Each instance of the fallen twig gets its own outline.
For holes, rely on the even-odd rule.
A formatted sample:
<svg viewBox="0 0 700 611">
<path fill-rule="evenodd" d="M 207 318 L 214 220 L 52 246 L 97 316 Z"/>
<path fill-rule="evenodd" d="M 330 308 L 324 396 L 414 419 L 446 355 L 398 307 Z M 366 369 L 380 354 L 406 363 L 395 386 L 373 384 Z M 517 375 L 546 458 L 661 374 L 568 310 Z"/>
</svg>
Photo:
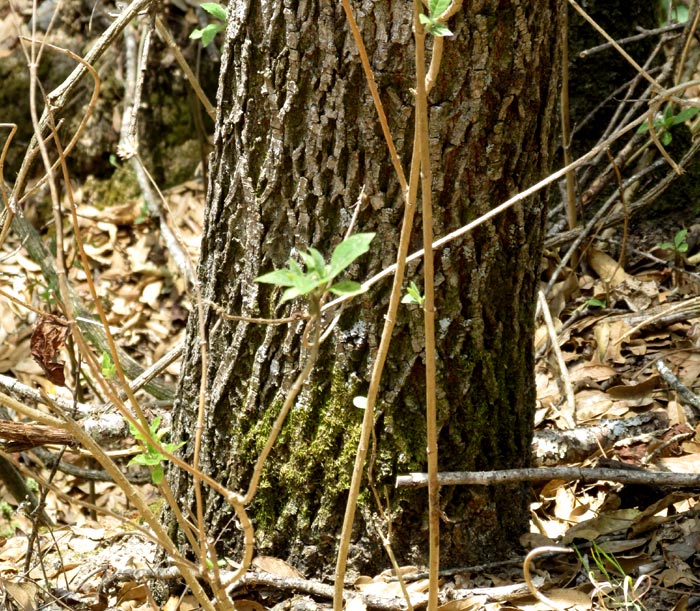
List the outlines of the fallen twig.
<svg viewBox="0 0 700 611">
<path fill-rule="evenodd" d="M 583 426 L 568 430 L 559 430 L 545 429 L 534 433 L 531 449 L 533 465 L 538 467 L 559 466 L 575 463 L 580 463 L 601 448 L 609 448 L 619 441 L 662 431 L 669 426 L 668 415 L 662 411 L 652 411 L 629 418 L 617 419 L 604 419 L 595 425 Z"/>
<path fill-rule="evenodd" d="M 438 477 L 441 486 L 468 485 L 481 485 L 486 486 L 511 483 L 545 481 L 557 479 L 571 481 L 576 480 L 585 482 L 608 481 L 629 484 L 638 484 L 652 486 L 670 486 L 696 488 L 700 489 L 700 473 L 677 473 L 640 470 L 567 467 L 545 467 L 476 472 L 441 472 Z M 418 488 L 427 487 L 427 473 L 411 473 L 396 477 L 396 488 Z"/>
<path fill-rule="evenodd" d="M 686 404 L 692 409 L 692 416 L 691 423 L 695 423 L 700 417 L 700 398 L 684 385 L 680 381 L 671 371 L 661 358 L 656 364 L 656 368 L 664 380 L 672 389 L 676 391 L 685 404 Z"/>
</svg>

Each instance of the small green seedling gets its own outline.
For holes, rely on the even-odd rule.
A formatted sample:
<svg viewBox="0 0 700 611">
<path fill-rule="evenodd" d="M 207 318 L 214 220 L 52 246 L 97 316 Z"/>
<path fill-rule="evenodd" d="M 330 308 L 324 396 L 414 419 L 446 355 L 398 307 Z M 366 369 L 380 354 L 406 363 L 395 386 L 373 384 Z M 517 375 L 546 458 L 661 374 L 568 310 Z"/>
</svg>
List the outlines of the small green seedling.
<svg viewBox="0 0 700 611">
<path fill-rule="evenodd" d="M 142 453 L 135 456 L 131 459 L 128 465 L 134 464 L 147 466 L 151 468 L 151 478 L 153 483 L 157 485 L 163 481 L 164 475 L 163 467 L 161 463 L 166 460 L 166 456 L 152 445 L 151 440 L 155 439 L 163 448 L 166 452 L 171 453 L 175 452 L 178 448 L 182 447 L 186 442 L 173 443 L 161 443 L 162 438 L 169 432 L 168 428 L 159 429 L 161 417 L 157 416 L 149 425 L 149 435 L 145 436 L 130 423 L 130 429 L 131 433 L 142 445 Z"/>
<path fill-rule="evenodd" d="M 422 306 L 425 300 L 425 296 L 420 293 L 420 291 L 416 285 L 412 280 L 406 290 L 406 294 L 402 297 L 401 302 L 407 304 L 413 304 Z"/>
<path fill-rule="evenodd" d="M 674 237 L 673 242 L 667 242 L 659 243 L 657 247 L 667 250 L 671 250 L 676 256 L 681 258 L 687 252 L 689 247 L 686 238 L 688 230 L 683 228 L 682 230 L 678 231 Z"/>
<path fill-rule="evenodd" d="M 662 0 L 661 5 L 661 13 L 662 17 L 661 26 L 671 23 L 675 23 L 682 24 L 687 22 L 689 17 L 689 8 L 681 3 L 673 2 L 672 11 L 669 13 L 670 0 Z M 668 17 L 669 21 L 664 20 Z"/>
<path fill-rule="evenodd" d="M 592 298 L 588 300 L 583 304 L 587 307 L 594 308 L 605 308 L 607 304 L 605 300 L 603 300 L 596 298 Z"/>
<path fill-rule="evenodd" d="M 641 597 L 648 591 L 648 587 L 643 589 L 644 582 L 648 580 L 648 576 L 643 576 L 634 581 L 625 571 L 615 556 L 607 552 L 594 542 L 591 548 L 591 558 L 595 567 L 591 566 L 587 555 L 583 555 L 575 546 L 576 552 L 589 580 L 597 594 L 604 609 L 617 608 L 634 611 L 645 611 L 646 607 L 641 603 Z"/>
<path fill-rule="evenodd" d="M 107 352 L 103 352 L 101 359 L 101 372 L 104 377 L 108 380 L 113 380 L 116 376 L 116 366 Z"/>
<path fill-rule="evenodd" d="M 213 570 L 214 568 L 214 564 L 208 555 L 205 560 L 206 565 L 208 569 Z M 223 567 L 227 564 L 225 560 L 223 559 L 218 559 L 217 562 L 217 566 L 219 567 Z"/>
<path fill-rule="evenodd" d="M 308 295 L 319 297 L 327 291 L 339 296 L 356 295 L 365 291 L 359 283 L 347 280 L 332 284 L 331 281 L 343 271 L 357 258 L 369 250 L 369 245 L 374 237 L 375 233 L 359 233 L 349 237 L 339 244 L 332 253 L 330 264 L 326 263 L 320 252 L 313 248 L 309 248 L 309 253 L 299 252 L 307 271 L 304 271 L 294 259 L 289 259 L 287 268 L 276 270 L 258 277 L 254 281 L 288 288 L 283 293 L 281 302 Z"/>
<path fill-rule="evenodd" d="M 190 35 L 190 39 L 197 40 L 201 40 L 202 46 L 207 47 L 214 39 L 218 33 L 224 30 L 227 16 L 227 10 L 219 4 L 214 2 L 205 2 L 199 6 L 218 21 L 210 23 L 201 29 L 194 29 Z"/>
<path fill-rule="evenodd" d="M 673 126 L 684 123 L 700 112 L 700 108 L 691 107 L 683 110 L 674 116 L 673 112 L 673 108 L 669 105 L 664 112 L 662 117 L 655 119 L 653 123 L 655 132 L 660 133 L 660 141 L 665 146 L 669 145 L 672 140 L 670 130 Z M 637 133 L 646 133 L 649 129 L 648 121 L 644 121 L 637 130 Z"/>
<path fill-rule="evenodd" d="M 29 281 L 29 285 L 32 290 L 36 290 L 37 295 L 46 305 L 51 306 L 56 304 L 56 295 L 58 290 L 57 285 L 57 281 L 54 279 L 50 279 L 47 284 L 30 278 Z"/>
<path fill-rule="evenodd" d="M 452 36 L 452 32 L 442 23 L 438 20 L 450 5 L 450 0 L 430 0 L 429 5 L 429 15 L 420 14 L 419 18 L 420 22 L 424 25 L 427 32 L 436 37 Z"/>
</svg>

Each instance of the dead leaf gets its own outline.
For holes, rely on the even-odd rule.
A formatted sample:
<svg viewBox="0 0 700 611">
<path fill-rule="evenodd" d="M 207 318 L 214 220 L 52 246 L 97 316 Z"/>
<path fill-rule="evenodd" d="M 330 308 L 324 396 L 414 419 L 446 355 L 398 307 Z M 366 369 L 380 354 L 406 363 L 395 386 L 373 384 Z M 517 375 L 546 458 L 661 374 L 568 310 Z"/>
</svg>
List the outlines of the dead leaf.
<svg viewBox="0 0 700 611">
<path fill-rule="evenodd" d="M 646 395 L 650 392 L 658 387 L 658 383 L 660 379 L 660 375 L 652 375 L 644 381 L 638 384 L 613 386 L 607 389 L 608 394 L 615 398 L 624 399 L 631 399 Z"/>
<path fill-rule="evenodd" d="M 554 588 L 545 592 L 546 597 L 556 603 L 559 608 L 566 609 L 572 609 L 578 611 L 587 611 L 593 608 L 590 597 L 585 593 L 575 589 Z M 546 606 L 541 609 L 547 608 Z"/>
<path fill-rule="evenodd" d="M 38 608 L 37 601 L 37 597 L 40 587 L 35 583 L 28 581 L 17 581 L 15 582 L 3 579 L 0 579 L 0 586 L 15 603 L 24 611 L 34 611 Z"/>
<path fill-rule="evenodd" d="M 303 574 L 286 562 L 276 557 L 260 555 L 254 558 L 252 562 L 252 566 L 262 571 L 283 577 L 298 578 L 304 578 Z"/>
<path fill-rule="evenodd" d="M 236 599 L 235 603 L 235 607 L 236 611 L 267 611 L 265 606 L 258 602 L 253 600 L 245 599 Z M 356 609 L 356 611 L 365 611 L 362 609 Z"/>
<path fill-rule="evenodd" d="M 609 283 L 612 287 L 616 286 L 624 281 L 629 277 L 622 267 L 618 263 L 618 262 L 602 251 L 592 247 L 589 251 L 589 263 L 603 281 Z"/>
<path fill-rule="evenodd" d="M 438 611 L 474 611 L 481 610 L 488 599 L 488 597 L 484 595 L 471 595 L 465 598 L 449 601 L 438 607 Z"/>
<path fill-rule="evenodd" d="M 65 386 L 64 363 L 58 360 L 58 352 L 63 348 L 70 329 L 68 322 L 58 317 L 51 315 L 44 315 L 35 326 L 31 338 L 30 345 L 31 353 L 36 362 L 41 366 L 49 380 L 57 386 Z"/>
<path fill-rule="evenodd" d="M 119 603 L 126 601 L 143 601 L 147 600 L 149 591 L 147 586 L 144 584 L 139 584 L 135 582 L 125 582 L 121 587 L 119 591 L 118 598 Z"/>
<path fill-rule="evenodd" d="M 636 509 L 624 509 L 607 512 L 595 518 L 590 519 L 577 524 L 570 529 L 563 538 L 562 543 L 567 544 L 571 543 L 574 539 L 579 538 L 591 541 L 597 538 L 598 536 L 628 529 L 640 512 Z"/>
<path fill-rule="evenodd" d="M 658 464 L 666 470 L 676 473 L 700 473 L 700 455 L 696 454 L 690 454 L 685 456 L 666 457 L 659 459 Z"/>
<path fill-rule="evenodd" d="M 366 611 L 367 606 L 364 600 L 361 596 L 351 596 L 347 601 L 345 605 L 345 611 Z M 236 606 L 238 610 L 238 601 L 236 601 Z M 257 611 L 256 609 L 252 611 Z"/>
</svg>

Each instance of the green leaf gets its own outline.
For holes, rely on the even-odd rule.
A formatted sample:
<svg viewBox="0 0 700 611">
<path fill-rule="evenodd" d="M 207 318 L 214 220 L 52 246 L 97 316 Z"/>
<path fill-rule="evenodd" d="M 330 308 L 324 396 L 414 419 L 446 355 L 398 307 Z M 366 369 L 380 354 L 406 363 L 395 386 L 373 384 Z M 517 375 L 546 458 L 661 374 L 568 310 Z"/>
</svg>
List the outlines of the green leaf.
<svg viewBox="0 0 700 611">
<path fill-rule="evenodd" d="M 157 431 L 160 425 L 162 418 L 159 414 L 152 421 L 149 426 L 149 431 L 153 434 Z"/>
<path fill-rule="evenodd" d="M 101 369 L 102 375 L 108 380 L 113 380 L 116 376 L 116 366 L 112 360 L 110 354 L 107 352 L 103 352 L 101 362 Z"/>
<path fill-rule="evenodd" d="M 602 308 L 606 307 L 606 301 L 595 298 L 591 298 L 585 302 L 585 305 L 589 307 L 598 307 Z"/>
<path fill-rule="evenodd" d="M 169 453 L 173 453 L 178 449 L 183 446 L 186 445 L 186 441 L 182 441 L 180 442 L 163 444 L 164 449 Z"/>
<path fill-rule="evenodd" d="M 205 26 L 202 31 L 201 41 L 203 47 L 207 47 L 213 41 L 216 36 L 224 27 L 220 24 L 216 24 L 212 23 Z"/>
<path fill-rule="evenodd" d="M 436 22 L 433 19 L 426 15 L 421 13 L 419 16 L 419 19 L 420 23 L 427 26 Z"/>
<path fill-rule="evenodd" d="M 668 242 L 664 242 L 662 243 L 658 243 L 657 246 L 662 249 L 674 249 L 675 247 L 674 243 Z"/>
<path fill-rule="evenodd" d="M 677 6 L 673 8 L 676 20 L 679 24 L 686 23 L 689 18 L 689 10 L 687 6 Z"/>
<path fill-rule="evenodd" d="M 284 291 L 281 300 L 281 304 L 292 299 L 309 294 L 315 289 L 316 289 L 327 284 L 327 280 L 315 278 L 315 277 L 308 276 L 299 279 L 294 286 Z"/>
<path fill-rule="evenodd" d="M 401 300 L 402 303 L 409 304 L 423 305 L 425 298 L 421 293 L 415 282 L 411 281 L 408 287 L 406 293 Z"/>
<path fill-rule="evenodd" d="M 430 0 L 429 5 L 430 18 L 436 19 L 439 18 L 446 10 L 450 4 L 450 0 Z"/>
<path fill-rule="evenodd" d="M 356 295 L 364 293 L 366 290 L 360 283 L 348 280 L 344 280 L 333 285 L 328 289 L 332 293 L 338 295 Z"/>
<path fill-rule="evenodd" d="M 138 454 L 129 461 L 128 465 L 136 465 L 151 466 L 158 465 L 165 458 L 161 455 L 143 454 Z"/>
<path fill-rule="evenodd" d="M 312 255 L 314 271 L 317 271 L 320 277 L 325 278 L 328 272 L 325 260 L 323 256 L 316 248 L 310 247 L 309 251 Z"/>
<path fill-rule="evenodd" d="M 203 30 L 199 29 L 194 29 L 191 33 L 189 37 L 190 39 L 194 40 L 198 40 L 202 38 Z"/>
<path fill-rule="evenodd" d="M 688 230 L 684 228 L 684 229 L 679 230 L 674 237 L 674 242 L 677 247 L 683 244 L 685 240 Z"/>
<path fill-rule="evenodd" d="M 219 4 L 214 2 L 205 2 L 200 5 L 201 8 L 214 17 L 219 20 L 225 22 L 227 17 L 227 12 L 225 8 Z"/>
<path fill-rule="evenodd" d="M 683 110 L 676 115 L 673 119 L 672 125 L 680 124 L 690 119 L 700 112 L 700 108 L 692 107 Z"/>
<path fill-rule="evenodd" d="M 320 280 L 326 279 L 327 273 L 327 267 L 324 259 L 320 252 L 314 248 L 310 248 L 308 252 L 300 252 L 299 254 L 303 261 L 307 269 L 306 273 L 302 274 L 304 276 L 312 276 Z"/>
<path fill-rule="evenodd" d="M 310 269 L 313 269 L 314 265 L 314 261 L 313 257 L 310 253 L 301 251 L 298 253 L 307 269 L 307 274 Z"/>
<path fill-rule="evenodd" d="M 648 131 L 649 131 L 649 125 L 648 121 L 644 121 L 638 128 L 636 132 L 638 134 L 644 133 Z"/>
<path fill-rule="evenodd" d="M 291 270 L 287 269 L 282 269 L 280 270 L 276 270 L 255 278 L 255 282 L 271 284 L 278 286 L 294 286 L 296 280 L 298 275 Z"/>
<path fill-rule="evenodd" d="M 151 477 L 152 481 L 155 485 L 159 485 L 163 481 L 164 477 L 164 470 L 161 464 L 157 464 L 151 471 Z"/>
<path fill-rule="evenodd" d="M 671 143 L 672 139 L 672 135 L 668 132 L 667 131 L 662 134 L 660 139 L 661 143 L 665 146 L 667 146 Z"/>
<path fill-rule="evenodd" d="M 439 37 L 452 36 L 452 31 L 443 24 L 439 23 L 435 23 L 426 29 L 432 36 Z"/>
<path fill-rule="evenodd" d="M 314 274 L 303 276 L 296 279 L 294 286 L 300 293 L 300 295 L 305 295 L 309 293 L 320 286 L 325 285 L 328 281 L 325 279 L 319 278 Z"/>
<path fill-rule="evenodd" d="M 349 237 L 339 244 L 335 249 L 331 257 L 330 266 L 328 272 L 328 280 L 332 279 L 345 269 L 357 258 L 369 250 L 369 246 L 376 233 L 359 233 Z"/>
<path fill-rule="evenodd" d="M 298 288 L 292 287 L 293 288 L 286 289 L 282 295 L 280 302 L 283 303 L 290 300 L 297 298 L 303 294 Z"/>
</svg>

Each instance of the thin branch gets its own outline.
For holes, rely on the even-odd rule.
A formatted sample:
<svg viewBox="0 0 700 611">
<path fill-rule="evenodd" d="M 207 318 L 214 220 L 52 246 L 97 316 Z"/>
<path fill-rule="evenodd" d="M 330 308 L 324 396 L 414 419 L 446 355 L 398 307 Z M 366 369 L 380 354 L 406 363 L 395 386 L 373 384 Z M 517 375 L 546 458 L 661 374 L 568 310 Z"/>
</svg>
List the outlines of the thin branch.
<svg viewBox="0 0 700 611">
<path fill-rule="evenodd" d="M 432 182 L 428 110 L 425 71 L 425 49 L 426 31 L 419 19 L 421 13 L 420 0 L 414 0 L 413 25 L 415 44 L 416 88 L 415 128 L 418 138 L 420 161 L 423 243 L 425 249 L 423 269 L 424 281 L 424 312 L 426 408 L 427 452 L 427 461 L 429 477 L 428 507 L 429 515 L 429 588 L 428 611 L 437 611 L 439 584 L 440 536 L 440 515 L 439 486 L 437 478 L 438 470 L 438 447 L 436 391 L 435 293 L 433 252 L 430 247 L 433 237 Z"/>
<path fill-rule="evenodd" d="M 693 425 L 700 417 L 700 398 L 684 385 L 680 381 L 671 371 L 661 358 L 656 364 L 657 370 L 667 384 L 675 391 L 676 391 L 686 405 L 687 404 L 692 410 L 692 421 Z"/>
<path fill-rule="evenodd" d="M 684 29 L 685 24 L 680 23 L 678 24 L 672 24 L 658 28 L 646 30 L 638 34 L 616 40 L 615 43 L 620 46 L 630 43 L 635 42 L 659 35 Z M 613 43 L 607 42 L 584 50 L 579 53 L 579 58 L 585 58 L 609 49 L 613 47 Z"/>
<path fill-rule="evenodd" d="M 544 293 L 540 290 L 538 294 L 540 309 L 543 315 L 550 338 L 551 345 L 559 367 L 561 379 L 564 386 L 567 404 L 567 409 L 562 411 L 565 420 L 570 429 L 576 428 L 576 404 L 573 387 L 563 355 L 561 351 L 551 315 Z"/>
<path fill-rule="evenodd" d="M 629 484 L 638 484 L 650 486 L 670 486 L 700 489 L 700 473 L 675 473 L 641 470 L 568 467 L 544 467 L 477 472 L 443 472 L 439 474 L 439 481 L 442 486 L 471 485 L 487 486 L 525 482 L 536 482 L 558 480 L 587 482 L 608 481 Z M 412 473 L 396 477 L 396 488 L 423 488 L 428 486 L 428 477 L 426 473 Z"/>
</svg>

